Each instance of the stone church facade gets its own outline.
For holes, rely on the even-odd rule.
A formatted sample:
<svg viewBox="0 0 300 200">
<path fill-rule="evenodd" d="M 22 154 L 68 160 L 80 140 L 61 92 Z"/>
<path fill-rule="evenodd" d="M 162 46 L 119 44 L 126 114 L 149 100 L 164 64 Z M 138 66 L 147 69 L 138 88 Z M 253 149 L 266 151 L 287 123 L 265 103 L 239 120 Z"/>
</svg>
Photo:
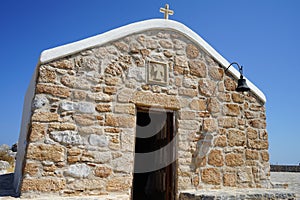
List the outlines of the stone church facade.
<svg viewBox="0 0 300 200">
<path fill-rule="evenodd" d="M 129 199 L 135 194 L 134 185 L 137 163 L 135 156 L 138 140 L 136 136 L 139 117 L 142 122 L 146 119 L 143 113 L 165 114 L 168 125 L 164 134 L 172 134 L 167 143 L 176 139 L 171 152 L 171 161 L 164 166 L 166 170 L 160 173 L 170 178 L 160 178 L 169 187 L 170 193 L 168 198 L 175 198 L 184 190 L 221 189 L 229 187 L 240 188 L 270 188 L 270 174 L 268 146 L 268 135 L 266 129 L 265 96 L 251 82 L 246 81 L 252 90 L 246 94 L 236 92 L 238 71 L 231 67 L 225 72 L 228 62 L 196 34 L 184 25 L 174 21 L 160 20 L 149 20 L 129 25 L 94 37 L 43 52 L 26 96 L 22 125 L 19 143 L 21 149 L 18 153 L 14 184 L 16 189 L 23 195 L 44 194 L 65 196 L 90 195 L 123 195 L 125 199 Z M 155 157 L 152 163 L 160 162 Z M 135 184 L 141 185 L 143 180 Z M 159 144 L 154 141 L 153 146 Z"/>
</svg>

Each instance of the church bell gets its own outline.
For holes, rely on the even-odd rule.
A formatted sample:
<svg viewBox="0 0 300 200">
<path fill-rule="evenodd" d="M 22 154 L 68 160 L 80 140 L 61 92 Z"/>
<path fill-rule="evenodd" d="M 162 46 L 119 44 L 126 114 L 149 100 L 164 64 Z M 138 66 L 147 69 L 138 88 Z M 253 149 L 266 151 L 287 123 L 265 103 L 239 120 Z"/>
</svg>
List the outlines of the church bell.
<svg viewBox="0 0 300 200">
<path fill-rule="evenodd" d="M 236 90 L 236 91 L 241 92 L 251 91 L 250 90 L 250 89 L 246 83 L 246 78 L 245 80 L 241 74 L 239 81 L 238 79 L 238 84 Z"/>
</svg>

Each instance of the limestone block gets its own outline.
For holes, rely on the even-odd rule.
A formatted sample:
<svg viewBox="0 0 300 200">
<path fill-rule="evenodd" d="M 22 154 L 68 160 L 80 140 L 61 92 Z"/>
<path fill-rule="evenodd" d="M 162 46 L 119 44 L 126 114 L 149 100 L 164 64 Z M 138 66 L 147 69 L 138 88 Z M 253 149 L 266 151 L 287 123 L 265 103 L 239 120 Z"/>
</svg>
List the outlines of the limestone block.
<svg viewBox="0 0 300 200">
<path fill-rule="evenodd" d="M 205 111 L 206 109 L 206 100 L 202 99 L 193 99 L 190 104 L 190 108 L 193 110 L 198 111 Z"/>
<path fill-rule="evenodd" d="M 109 141 L 107 137 L 108 136 L 102 135 L 91 134 L 89 137 L 88 142 L 89 140 L 89 144 L 93 146 L 106 147 L 108 146 Z"/>
<path fill-rule="evenodd" d="M 85 164 L 73 164 L 75 165 L 70 165 L 66 171 L 65 172 L 66 175 L 76 178 L 84 178 L 88 177 L 91 172 L 91 171 L 90 167 Z"/>
<path fill-rule="evenodd" d="M 31 131 L 29 136 L 29 140 L 30 142 L 34 142 L 44 138 L 44 137 L 46 133 L 46 128 L 45 124 L 36 123 L 32 123 L 31 127 Z"/>
<path fill-rule="evenodd" d="M 182 85 L 186 88 L 192 89 L 196 89 L 198 84 L 198 82 L 197 78 L 195 78 L 191 76 L 186 75 L 186 76 L 183 77 L 182 81 Z"/>
<path fill-rule="evenodd" d="M 114 86 L 118 85 L 120 81 L 119 77 L 105 77 L 105 84 L 109 86 Z"/>
<path fill-rule="evenodd" d="M 228 93 L 219 93 L 217 96 L 220 101 L 223 102 L 230 102 L 231 100 L 231 95 Z"/>
<path fill-rule="evenodd" d="M 225 173 L 223 177 L 223 182 L 224 186 L 233 187 L 235 187 L 237 183 L 237 175 L 234 173 Z"/>
<path fill-rule="evenodd" d="M 224 118 L 220 118 L 218 122 L 219 126 L 226 128 L 235 128 L 237 125 L 237 119 L 233 117 L 222 117 Z"/>
<path fill-rule="evenodd" d="M 59 115 L 57 113 L 45 112 L 35 112 L 32 116 L 32 121 L 43 122 L 55 122 L 59 121 Z"/>
<path fill-rule="evenodd" d="M 260 111 L 264 112 L 265 110 L 264 106 L 263 106 L 259 104 L 251 104 L 250 108 L 248 108 L 252 111 Z"/>
<path fill-rule="evenodd" d="M 200 123 L 198 121 L 194 120 L 178 120 L 178 127 L 179 129 L 190 130 L 199 130 L 200 126 Z"/>
<path fill-rule="evenodd" d="M 24 171 L 24 175 L 28 174 L 28 175 L 32 176 L 32 177 L 37 175 L 39 171 L 40 165 L 38 163 L 34 162 L 26 162 L 25 164 Z"/>
<path fill-rule="evenodd" d="M 49 68 L 50 67 L 42 66 L 41 65 L 39 72 L 39 80 L 40 82 L 49 83 L 54 83 L 56 79 L 56 74 L 54 70 Z"/>
<path fill-rule="evenodd" d="M 129 47 L 126 43 L 122 42 L 115 42 L 114 44 L 117 48 L 118 49 L 121 51 L 126 52 L 130 51 L 129 50 Z"/>
<path fill-rule="evenodd" d="M 196 97 L 198 93 L 197 90 L 193 89 L 184 88 L 180 88 L 179 91 L 179 95 L 191 97 Z"/>
<path fill-rule="evenodd" d="M 203 124 L 203 130 L 210 133 L 213 132 L 215 132 L 217 129 L 217 121 L 216 119 L 208 118 L 209 119 L 204 119 Z"/>
<path fill-rule="evenodd" d="M 223 108 L 223 114 L 227 116 L 238 116 L 240 113 L 240 107 L 236 104 L 225 104 Z"/>
<path fill-rule="evenodd" d="M 33 191 L 36 192 L 51 192 L 60 191 L 65 188 L 66 184 L 66 183 L 65 179 L 53 178 L 25 178 L 22 183 L 21 190 L 23 192 Z"/>
<path fill-rule="evenodd" d="M 136 80 L 137 81 L 141 82 L 145 82 L 146 78 L 146 72 L 145 68 L 141 67 L 130 67 L 128 70 L 127 78 L 132 78 Z"/>
<path fill-rule="evenodd" d="M 243 183 L 246 182 L 251 182 L 253 180 L 252 169 L 249 167 L 245 167 L 247 168 L 239 169 L 237 173 L 238 181 Z"/>
<path fill-rule="evenodd" d="M 45 95 L 36 95 L 33 101 L 32 107 L 34 108 L 32 109 L 38 109 L 43 107 L 49 105 L 49 101 Z"/>
<path fill-rule="evenodd" d="M 259 158 L 259 156 L 258 151 L 254 150 L 247 149 L 245 153 L 246 159 L 249 160 L 258 160 Z"/>
<path fill-rule="evenodd" d="M 62 101 L 60 104 L 60 110 L 63 111 L 75 111 L 77 106 L 76 103 L 69 101 Z"/>
<path fill-rule="evenodd" d="M 95 122 L 95 116 L 86 114 L 76 114 L 78 115 L 74 115 L 73 117 L 76 123 L 80 125 L 87 126 L 93 125 Z"/>
<path fill-rule="evenodd" d="M 80 102 L 77 104 L 77 108 L 79 112 L 84 113 L 94 113 L 95 109 L 95 107 L 93 103 L 85 102 Z"/>
<path fill-rule="evenodd" d="M 95 102 L 111 102 L 112 100 L 112 96 L 104 93 L 99 92 L 101 93 L 95 93 L 93 96 L 89 95 L 89 97 L 91 100 L 95 100 Z"/>
<path fill-rule="evenodd" d="M 242 154 L 232 153 L 225 155 L 225 161 L 226 165 L 231 167 L 240 166 L 244 164 L 244 160 Z"/>
<path fill-rule="evenodd" d="M 186 53 L 187 57 L 192 59 L 197 58 L 199 54 L 199 50 L 198 49 L 195 45 L 191 44 L 188 44 L 186 47 Z"/>
<path fill-rule="evenodd" d="M 196 117 L 196 113 L 192 111 L 179 111 L 179 119 L 184 120 L 194 120 Z"/>
<path fill-rule="evenodd" d="M 188 63 L 187 59 L 183 56 L 176 56 L 175 59 L 175 66 L 184 68 L 188 68 Z"/>
<path fill-rule="evenodd" d="M 128 177 L 124 176 L 125 177 L 116 177 L 109 180 L 108 181 L 106 186 L 106 190 L 109 192 L 126 192 L 131 188 L 132 184 L 132 177 Z"/>
<path fill-rule="evenodd" d="M 200 78 L 205 78 L 206 76 L 206 66 L 204 62 L 197 60 L 191 60 L 193 61 L 189 61 L 190 74 L 196 76 Z"/>
<path fill-rule="evenodd" d="M 108 167 L 102 166 L 96 166 L 94 170 L 94 175 L 98 177 L 105 178 L 109 177 L 112 173 L 112 169 Z"/>
<path fill-rule="evenodd" d="M 91 87 L 90 83 L 85 76 L 81 76 L 83 77 L 76 77 L 75 83 L 74 84 L 74 88 L 85 90 L 86 90 L 90 89 L 90 85 Z"/>
<path fill-rule="evenodd" d="M 248 139 L 248 147 L 253 148 L 251 149 L 256 149 L 261 150 L 268 149 L 269 145 L 267 140 L 254 140 Z"/>
<path fill-rule="evenodd" d="M 222 150 L 211 150 L 208 156 L 208 164 L 219 167 L 224 165 L 224 160 L 223 155 L 221 151 Z"/>
<path fill-rule="evenodd" d="M 256 130 L 251 128 L 247 128 L 246 132 L 247 134 L 248 139 L 257 139 L 258 138 L 258 134 Z"/>
<path fill-rule="evenodd" d="M 211 113 L 216 113 L 220 112 L 220 107 L 221 103 L 219 102 L 217 98 L 210 98 L 208 101 L 207 110 Z"/>
<path fill-rule="evenodd" d="M 111 105 L 109 104 L 100 104 L 96 105 L 96 108 L 95 109 L 99 112 L 111 112 L 112 110 L 111 109 Z"/>
<path fill-rule="evenodd" d="M 131 132 L 127 132 L 123 131 L 121 134 L 120 139 L 121 143 L 121 147 L 123 151 L 135 152 L 134 151 L 135 147 L 134 145 L 135 137 L 133 133 Z"/>
<path fill-rule="evenodd" d="M 238 103 L 244 103 L 244 98 L 242 94 L 236 93 L 232 93 L 231 97 L 232 97 L 233 102 Z"/>
<path fill-rule="evenodd" d="M 103 88 L 104 93 L 109 94 L 110 95 L 118 93 L 117 92 L 117 88 L 113 86 L 107 86 Z"/>
<path fill-rule="evenodd" d="M 52 131 L 50 134 L 51 138 L 57 142 L 58 142 L 62 144 L 71 145 L 79 145 L 83 143 L 83 141 L 81 137 L 78 133 L 77 131 L 65 130 L 67 131 Z"/>
<path fill-rule="evenodd" d="M 225 135 L 221 135 L 217 137 L 216 137 L 214 141 L 214 145 L 219 147 L 223 147 L 227 146 L 227 139 Z"/>
<path fill-rule="evenodd" d="M 75 100 L 81 100 L 81 101 L 86 99 L 87 95 L 88 94 L 84 91 L 79 90 L 75 90 L 74 92 L 73 90 L 73 95 L 72 95 Z M 95 100 L 95 98 L 91 99 L 94 100 Z"/>
<path fill-rule="evenodd" d="M 180 50 L 184 49 L 186 45 L 185 42 L 182 41 L 178 39 L 174 39 L 173 41 L 174 47 L 176 50 Z"/>
<path fill-rule="evenodd" d="M 237 85 L 236 81 L 230 78 L 225 78 L 224 83 L 225 87 L 227 91 L 235 91 Z"/>
<path fill-rule="evenodd" d="M 86 151 L 82 153 L 81 161 L 88 162 L 101 163 L 103 164 L 109 162 L 111 159 L 111 154 L 110 152 L 106 152 L 90 151 Z"/>
<path fill-rule="evenodd" d="M 50 123 L 48 126 L 48 131 L 56 131 L 54 130 L 58 131 L 71 130 L 75 130 L 76 128 L 77 127 L 73 124 L 69 123 Z"/>
<path fill-rule="evenodd" d="M 209 184 L 218 185 L 222 184 L 221 183 L 221 174 L 219 169 L 215 168 L 209 168 L 201 170 L 201 178 L 202 182 Z"/>
<path fill-rule="evenodd" d="M 169 49 L 171 49 L 173 47 L 173 43 L 171 41 L 167 40 L 163 39 L 165 40 L 160 40 L 159 43 L 160 44 L 162 48 Z"/>
<path fill-rule="evenodd" d="M 41 84 L 37 84 L 36 89 L 37 94 L 50 94 L 56 97 L 60 97 L 65 98 L 69 97 L 71 94 L 70 89 L 65 87 L 55 85 Z"/>
<path fill-rule="evenodd" d="M 118 172 L 122 172 L 129 173 L 133 172 L 134 158 L 134 153 L 123 153 L 123 155 L 122 156 L 112 160 L 112 162 L 111 160 L 113 170 Z"/>
<path fill-rule="evenodd" d="M 71 156 L 76 156 L 81 154 L 82 150 L 77 147 L 73 147 L 70 149 L 68 149 L 68 155 Z"/>
<path fill-rule="evenodd" d="M 67 184 L 67 188 L 73 190 L 81 191 L 84 190 L 94 190 L 101 191 L 103 190 L 105 185 L 105 181 L 101 179 L 79 179 L 81 180 L 76 180 L 73 182 L 69 184 Z"/>
<path fill-rule="evenodd" d="M 207 79 L 203 79 L 198 82 L 199 86 L 198 84 L 200 94 L 204 95 L 205 96 L 211 97 L 216 88 L 216 83 L 214 81 Z"/>
<path fill-rule="evenodd" d="M 150 50 L 146 49 L 141 49 L 140 52 L 144 58 L 150 55 Z"/>
<path fill-rule="evenodd" d="M 126 114 L 135 115 L 135 105 L 133 104 L 116 104 L 114 107 L 115 114 L 116 113 L 121 113 Z"/>
<path fill-rule="evenodd" d="M 261 155 L 261 159 L 266 162 L 270 161 L 269 160 L 269 155 L 268 151 L 263 151 L 259 154 Z"/>
<path fill-rule="evenodd" d="M 68 156 L 67 158 L 67 162 L 70 164 L 76 163 L 80 161 L 80 156 Z"/>
<path fill-rule="evenodd" d="M 222 68 L 218 67 L 209 67 L 208 69 L 208 73 L 210 77 L 214 80 L 220 81 L 223 77 L 224 73 L 224 70 Z"/>
<path fill-rule="evenodd" d="M 158 41 L 153 39 L 146 39 L 145 42 L 145 47 L 146 45 L 147 49 L 152 49 L 150 50 L 157 49 L 159 46 Z"/>
<path fill-rule="evenodd" d="M 117 95 L 117 100 L 120 102 L 125 103 L 129 103 L 131 100 L 135 91 L 131 89 L 124 89 L 120 91 L 119 91 Z"/>
<path fill-rule="evenodd" d="M 260 130 L 259 133 L 259 139 L 264 140 L 268 140 L 268 134 L 266 130 Z"/>
<path fill-rule="evenodd" d="M 28 145 L 27 154 L 27 159 L 39 160 L 42 161 L 44 160 L 56 162 L 64 161 L 65 154 L 66 152 L 64 147 L 60 145 L 48 144 L 32 144 L 32 143 Z"/>
<path fill-rule="evenodd" d="M 195 159 L 195 163 L 194 164 L 196 168 L 205 167 L 207 163 L 206 160 L 206 156 L 202 157 L 196 157 Z"/>
<path fill-rule="evenodd" d="M 254 119 L 256 120 L 251 120 L 249 123 L 251 127 L 255 128 L 264 129 L 266 128 L 266 121 L 259 119 Z"/>
<path fill-rule="evenodd" d="M 97 70 L 99 66 L 100 63 L 98 59 L 92 56 L 85 56 L 81 58 L 80 67 L 81 67 L 89 71 L 93 70 Z"/>
<path fill-rule="evenodd" d="M 120 133 L 122 130 L 118 128 L 105 128 L 104 131 L 108 133 Z"/>
<path fill-rule="evenodd" d="M 62 84 L 70 88 L 73 88 L 75 86 L 76 78 L 75 76 L 66 75 L 62 77 L 60 81 Z"/>
<path fill-rule="evenodd" d="M 65 69 L 73 69 L 74 67 L 74 65 L 72 61 L 66 60 L 60 60 L 62 61 L 58 61 L 50 63 L 50 65 L 56 68 Z"/>
<path fill-rule="evenodd" d="M 105 125 L 107 126 L 118 127 L 131 128 L 135 127 L 135 118 L 134 116 L 118 115 L 110 114 L 106 114 L 105 121 Z"/>
<path fill-rule="evenodd" d="M 228 133 L 228 145 L 231 146 L 244 146 L 246 143 L 246 137 L 244 132 L 237 130 L 229 130 Z"/>
</svg>

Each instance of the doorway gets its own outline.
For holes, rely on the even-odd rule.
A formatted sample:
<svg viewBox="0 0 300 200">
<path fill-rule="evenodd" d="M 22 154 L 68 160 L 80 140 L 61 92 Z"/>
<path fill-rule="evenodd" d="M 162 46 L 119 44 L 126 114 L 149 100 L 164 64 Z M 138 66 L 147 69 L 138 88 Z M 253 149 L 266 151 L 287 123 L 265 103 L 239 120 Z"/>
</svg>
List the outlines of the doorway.
<svg viewBox="0 0 300 200">
<path fill-rule="evenodd" d="M 133 200 L 175 200 L 176 166 L 176 161 L 171 163 L 165 162 L 166 157 L 173 157 L 174 151 L 161 151 L 174 139 L 174 112 L 168 112 L 152 111 L 145 109 L 139 109 L 137 113 L 135 147 L 135 167 L 133 182 Z"/>
</svg>

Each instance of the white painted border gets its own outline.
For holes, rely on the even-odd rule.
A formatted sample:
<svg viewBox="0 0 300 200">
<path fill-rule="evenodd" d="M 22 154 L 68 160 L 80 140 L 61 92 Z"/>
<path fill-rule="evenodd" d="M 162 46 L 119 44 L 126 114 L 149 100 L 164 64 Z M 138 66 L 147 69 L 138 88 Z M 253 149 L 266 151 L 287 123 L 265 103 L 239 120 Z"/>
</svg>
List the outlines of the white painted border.
<svg viewBox="0 0 300 200">
<path fill-rule="evenodd" d="M 148 20 L 134 23 L 109 31 L 105 33 L 75 42 L 54 48 L 46 50 L 41 53 L 40 59 L 40 63 L 44 63 L 63 57 L 79 52 L 83 50 L 91 48 L 102 45 L 109 42 L 119 39 L 126 36 L 144 31 L 150 30 L 161 29 L 166 29 L 173 30 L 179 32 L 187 37 L 192 40 L 204 49 L 213 57 L 225 68 L 231 64 L 197 34 L 186 26 L 181 23 L 172 20 L 158 19 L 152 19 Z M 266 98 L 262 91 L 257 88 L 252 82 L 247 79 L 247 83 L 250 88 L 265 104 Z M 234 77 L 238 79 L 240 74 L 234 67 L 227 69 Z"/>
</svg>

